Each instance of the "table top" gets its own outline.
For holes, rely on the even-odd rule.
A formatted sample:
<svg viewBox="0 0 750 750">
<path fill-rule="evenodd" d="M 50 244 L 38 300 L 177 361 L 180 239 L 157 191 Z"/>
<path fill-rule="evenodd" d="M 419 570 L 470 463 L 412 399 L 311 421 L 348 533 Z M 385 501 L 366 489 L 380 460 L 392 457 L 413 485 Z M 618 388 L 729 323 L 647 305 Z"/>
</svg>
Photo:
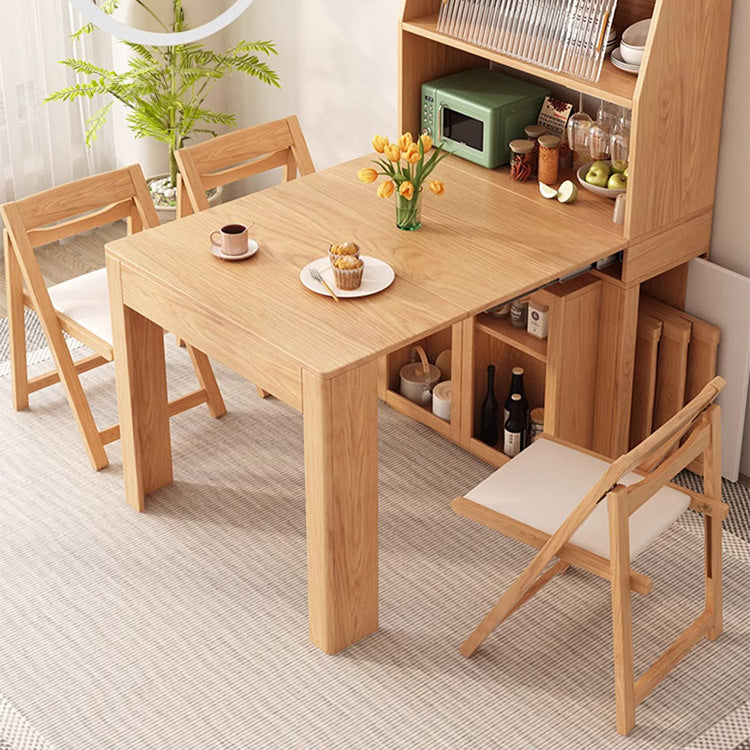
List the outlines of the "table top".
<svg viewBox="0 0 750 750">
<path fill-rule="evenodd" d="M 396 229 L 394 201 L 377 199 L 374 186 L 358 182 L 355 171 L 371 162 L 371 155 L 243 197 L 192 216 L 106 244 L 108 255 L 201 307 L 270 343 L 307 370 L 327 378 L 387 353 L 489 307 L 552 280 L 626 247 L 620 228 L 598 220 L 592 229 L 592 218 L 611 210 L 611 203 L 587 196 L 570 207 L 542 199 L 534 185 L 508 186 L 509 178 L 450 156 L 433 174 L 447 185 L 444 197 L 424 191 L 421 230 L 407 232 Z M 307 290 L 299 280 L 299 272 L 308 262 L 325 255 L 330 242 L 357 241 L 363 253 L 391 263 L 397 275 L 392 287 L 372 297 L 335 301 Z M 252 225 L 249 234 L 261 245 L 257 254 L 244 262 L 225 262 L 210 254 L 208 236 L 212 230 L 234 221 Z"/>
</svg>

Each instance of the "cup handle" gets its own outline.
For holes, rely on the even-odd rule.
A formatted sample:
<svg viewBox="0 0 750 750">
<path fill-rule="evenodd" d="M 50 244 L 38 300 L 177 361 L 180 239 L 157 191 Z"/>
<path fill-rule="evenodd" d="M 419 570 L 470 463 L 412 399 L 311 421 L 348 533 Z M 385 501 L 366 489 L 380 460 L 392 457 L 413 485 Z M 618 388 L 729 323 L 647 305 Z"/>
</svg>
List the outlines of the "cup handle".
<svg viewBox="0 0 750 750">
<path fill-rule="evenodd" d="M 432 392 L 427 387 L 422 393 L 421 398 L 422 404 L 426 406 L 427 405 L 432 402 Z"/>
<path fill-rule="evenodd" d="M 210 243 L 215 246 L 220 247 L 222 246 L 222 242 L 220 237 L 218 242 L 214 241 L 214 235 L 219 234 L 220 236 L 221 237 L 221 231 L 219 230 L 214 230 L 210 235 Z"/>
</svg>

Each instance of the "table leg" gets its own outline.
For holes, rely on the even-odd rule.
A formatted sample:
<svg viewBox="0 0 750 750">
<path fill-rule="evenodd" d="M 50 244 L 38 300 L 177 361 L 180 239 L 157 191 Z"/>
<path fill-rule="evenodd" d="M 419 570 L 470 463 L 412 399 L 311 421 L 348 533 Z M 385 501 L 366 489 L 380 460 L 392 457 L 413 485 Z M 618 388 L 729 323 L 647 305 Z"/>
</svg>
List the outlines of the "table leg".
<svg viewBox="0 0 750 750">
<path fill-rule="evenodd" d="M 163 328 L 123 304 L 121 268 L 119 262 L 108 258 L 107 263 L 121 437 L 125 491 L 127 503 L 139 511 L 144 511 L 146 494 L 173 481 Z"/>
<path fill-rule="evenodd" d="M 333 378 L 324 380 L 303 371 L 303 387 L 310 639 L 326 653 L 334 654 L 378 629 L 378 565 L 377 454 L 377 362 L 372 362 Z"/>
</svg>

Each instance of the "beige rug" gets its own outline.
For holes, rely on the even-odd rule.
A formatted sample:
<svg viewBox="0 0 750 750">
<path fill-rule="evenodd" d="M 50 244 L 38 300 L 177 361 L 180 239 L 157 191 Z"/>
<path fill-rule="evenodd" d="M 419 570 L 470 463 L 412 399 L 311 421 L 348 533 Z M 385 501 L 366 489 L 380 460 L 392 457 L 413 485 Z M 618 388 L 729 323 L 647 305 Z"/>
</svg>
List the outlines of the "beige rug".
<svg viewBox="0 0 750 750">
<path fill-rule="evenodd" d="M 172 420 L 176 483 L 152 495 L 146 514 L 137 515 L 123 503 L 118 443 L 108 448 L 113 465 L 98 474 L 90 470 L 59 387 L 33 395 L 29 413 L 11 412 L 8 379 L 0 379 L 0 691 L 57 750 L 196 750 L 266 748 L 683 748 L 748 698 L 750 690 L 750 561 L 744 541 L 733 544 L 726 557 L 726 633 L 716 644 L 701 643 L 640 708 L 637 729 L 625 740 L 614 729 L 608 584 L 582 572 L 565 573 L 507 622 L 471 661 L 458 655 L 458 644 L 529 559 L 527 548 L 452 515 L 447 502 L 490 472 L 487 466 L 415 423 L 382 407 L 380 426 L 381 630 L 333 659 L 323 655 L 307 642 L 302 418 L 277 400 L 260 401 L 249 383 L 220 368 L 219 377 L 230 413 L 217 422 L 200 408 Z M 702 558 L 697 519 L 688 514 L 636 566 L 656 577 L 653 595 L 634 599 L 637 665 L 642 670 L 701 606 Z M 83 376 L 101 426 L 115 420 L 113 376 L 110 366 Z M 184 392 L 194 386 L 186 355 L 169 347 L 171 382 Z"/>
</svg>

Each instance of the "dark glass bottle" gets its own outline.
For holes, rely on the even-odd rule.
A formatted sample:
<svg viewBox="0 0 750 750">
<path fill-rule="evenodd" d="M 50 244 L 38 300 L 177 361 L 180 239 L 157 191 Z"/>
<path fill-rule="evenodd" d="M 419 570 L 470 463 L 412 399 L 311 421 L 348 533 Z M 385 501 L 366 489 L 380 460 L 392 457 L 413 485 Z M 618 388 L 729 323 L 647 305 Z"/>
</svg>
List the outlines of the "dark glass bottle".
<svg viewBox="0 0 750 750">
<path fill-rule="evenodd" d="M 510 397 L 509 411 L 509 415 L 504 425 L 504 445 L 503 450 L 505 454 L 512 458 L 519 454 L 526 446 L 526 422 L 524 416 L 521 398 L 521 394 L 515 393 Z"/>
<path fill-rule="evenodd" d="M 512 370 L 512 376 L 510 388 L 508 395 L 504 404 L 504 410 L 503 425 L 508 420 L 512 395 L 518 393 L 521 397 L 522 416 L 528 429 L 529 417 L 529 404 L 525 395 L 523 375 L 525 370 L 521 367 L 514 367 Z"/>
<path fill-rule="evenodd" d="M 494 393 L 494 387 L 495 365 L 489 365 L 487 370 L 488 374 L 488 381 L 487 392 L 482 407 L 481 418 L 480 439 L 485 443 L 494 447 L 497 443 L 499 438 L 500 420 L 499 405 Z"/>
</svg>

